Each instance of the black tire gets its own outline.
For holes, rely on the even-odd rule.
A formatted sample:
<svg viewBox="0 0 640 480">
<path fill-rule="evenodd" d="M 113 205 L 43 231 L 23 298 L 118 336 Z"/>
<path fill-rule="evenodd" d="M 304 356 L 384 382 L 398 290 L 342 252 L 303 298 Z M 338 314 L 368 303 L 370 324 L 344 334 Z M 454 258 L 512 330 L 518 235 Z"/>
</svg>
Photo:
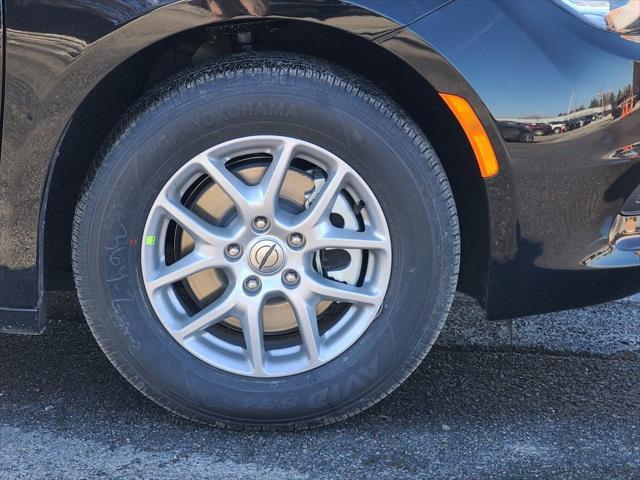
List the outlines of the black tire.
<svg viewBox="0 0 640 480">
<path fill-rule="evenodd" d="M 154 90 L 132 108 L 102 147 L 77 206 L 73 235 L 73 264 L 79 299 L 89 325 L 101 348 L 122 375 L 149 398 L 178 415 L 202 422 L 232 428 L 300 428 L 332 423 L 356 414 L 388 395 L 416 368 L 436 340 L 449 311 L 457 281 L 459 262 L 459 229 L 453 197 L 444 170 L 424 134 L 391 99 L 354 74 L 319 60 L 291 54 L 239 54 L 184 72 Z M 382 311 L 359 340 L 335 360 L 313 370 L 289 377 L 263 379 L 231 374 L 207 365 L 177 344 L 156 317 L 145 292 L 140 273 L 140 242 L 148 210 L 160 188 L 185 161 L 207 148 L 238 136 L 257 134 L 286 134 L 321 145 L 349 163 L 373 189 L 388 219 L 394 255 L 391 281 Z"/>
<path fill-rule="evenodd" d="M 555 133 L 553 134 L 560 134 L 562 130 L 558 127 L 554 128 L 553 132 Z"/>
</svg>

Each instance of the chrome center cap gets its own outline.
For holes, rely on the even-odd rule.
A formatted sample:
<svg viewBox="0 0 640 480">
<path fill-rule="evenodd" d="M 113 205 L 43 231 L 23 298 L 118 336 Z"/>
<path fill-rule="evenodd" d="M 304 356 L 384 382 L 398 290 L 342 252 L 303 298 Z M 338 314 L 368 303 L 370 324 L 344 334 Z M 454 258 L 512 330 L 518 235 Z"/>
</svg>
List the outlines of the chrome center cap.
<svg viewBox="0 0 640 480">
<path fill-rule="evenodd" d="M 285 255 L 284 250 L 280 244 L 274 240 L 269 239 L 259 241 L 250 249 L 249 260 L 252 267 L 256 272 L 263 274 L 270 274 L 276 272 L 283 266 L 285 259 Z"/>
</svg>

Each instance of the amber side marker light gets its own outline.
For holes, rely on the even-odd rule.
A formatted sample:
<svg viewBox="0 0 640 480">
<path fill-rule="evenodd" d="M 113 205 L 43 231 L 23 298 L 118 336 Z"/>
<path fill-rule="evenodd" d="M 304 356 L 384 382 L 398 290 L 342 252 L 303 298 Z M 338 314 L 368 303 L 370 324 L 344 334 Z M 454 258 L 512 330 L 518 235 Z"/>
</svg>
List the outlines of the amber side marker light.
<svg viewBox="0 0 640 480">
<path fill-rule="evenodd" d="M 499 170 L 499 165 L 491 143 L 483 126 L 469 103 L 463 98 L 453 94 L 441 93 L 440 95 L 459 122 L 469 141 L 473 150 L 483 178 L 489 178 L 498 174 Z"/>
</svg>

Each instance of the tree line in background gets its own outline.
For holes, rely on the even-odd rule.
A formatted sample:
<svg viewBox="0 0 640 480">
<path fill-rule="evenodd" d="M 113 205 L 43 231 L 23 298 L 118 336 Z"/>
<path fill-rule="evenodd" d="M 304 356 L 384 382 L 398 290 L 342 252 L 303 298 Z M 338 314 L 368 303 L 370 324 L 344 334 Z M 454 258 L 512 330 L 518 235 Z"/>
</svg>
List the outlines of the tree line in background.
<svg viewBox="0 0 640 480">
<path fill-rule="evenodd" d="M 587 107 L 583 104 L 573 109 L 569 112 L 562 112 L 557 115 L 561 116 L 584 110 L 587 108 L 593 108 L 611 106 L 617 106 L 620 102 L 631 94 L 631 85 L 627 85 L 624 89 L 619 89 L 617 93 L 609 92 L 603 94 L 599 94 L 592 99 Z"/>
</svg>

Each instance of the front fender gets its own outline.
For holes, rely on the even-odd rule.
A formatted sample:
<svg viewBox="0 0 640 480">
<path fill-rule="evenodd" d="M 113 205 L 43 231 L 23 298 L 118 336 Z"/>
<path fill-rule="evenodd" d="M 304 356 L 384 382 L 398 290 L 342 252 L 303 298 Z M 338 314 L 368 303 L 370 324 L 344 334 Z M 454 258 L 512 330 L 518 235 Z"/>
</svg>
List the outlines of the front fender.
<svg viewBox="0 0 640 480">
<path fill-rule="evenodd" d="M 10 312 L 0 316 L 0 329 L 9 329 L 15 308 L 34 318 L 32 331 L 42 331 L 42 319 L 35 314 L 41 309 L 43 291 L 43 230 L 50 174 L 54 170 L 57 149 L 76 110 L 107 74 L 140 51 L 170 36 L 198 27 L 241 21 L 288 18 L 318 23 L 381 43 L 396 53 L 394 36 L 402 32 L 403 26 L 446 4 L 450 0 L 425 0 L 399 3 L 394 0 L 362 0 L 355 2 L 332 0 L 321 2 L 305 0 L 276 1 L 264 0 L 139 0 L 133 1 L 109 0 L 50 2 L 7 0 L 5 105 L 0 164 L 0 308 Z M 25 320 L 21 318 L 21 330 L 29 330 Z"/>
<path fill-rule="evenodd" d="M 640 49 L 636 39 L 623 37 L 588 25 L 550 1 L 456 0 L 410 27 L 416 34 L 427 41 L 441 57 L 463 75 L 466 81 L 460 92 L 462 96 L 471 95 L 470 100 L 489 129 L 501 120 L 536 123 L 581 118 L 588 114 L 607 113 L 603 118 L 573 131 L 536 138 L 533 143 L 507 142 L 495 135 L 492 139 L 502 170 L 508 172 L 509 193 L 498 197 L 493 189 L 503 189 L 492 180 L 487 181 L 491 222 L 491 264 L 487 296 L 487 312 L 494 318 L 519 316 L 593 304 L 629 295 L 640 290 L 640 256 L 629 254 L 627 264 L 616 263 L 617 269 L 600 268 L 591 260 L 611 254 L 610 232 L 625 202 L 640 183 L 640 156 L 633 153 L 640 140 L 640 102 L 624 116 L 615 119 L 606 109 L 605 97 L 626 98 L 629 105 L 634 104 L 632 97 L 640 95 Z"/>
</svg>

